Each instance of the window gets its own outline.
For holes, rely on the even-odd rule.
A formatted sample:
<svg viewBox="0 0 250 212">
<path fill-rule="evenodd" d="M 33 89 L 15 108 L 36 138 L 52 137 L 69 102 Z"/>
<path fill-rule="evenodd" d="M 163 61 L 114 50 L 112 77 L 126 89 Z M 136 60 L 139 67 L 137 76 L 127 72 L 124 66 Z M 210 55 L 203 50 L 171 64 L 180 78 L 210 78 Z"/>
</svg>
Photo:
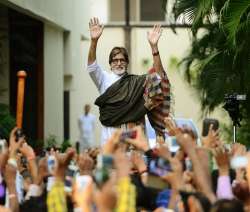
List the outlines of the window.
<svg viewBox="0 0 250 212">
<path fill-rule="evenodd" d="M 140 0 L 140 21 L 165 21 L 165 14 L 163 10 L 161 0 Z"/>
<path fill-rule="evenodd" d="M 141 22 L 150 21 L 165 21 L 165 12 L 163 11 L 162 4 L 162 0 L 110 0 L 109 3 L 109 22 L 124 22 L 125 20 L 125 1 L 129 1 L 130 7 L 130 21 L 133 22 L 138 22 L 143 21 Z"/>
<path fill-rule="evenodd" d="M 112 22 L 124 22 L 125 20 L 125 0 L 110 0 L 109 11 L 109 21 Z"/>
</svg>

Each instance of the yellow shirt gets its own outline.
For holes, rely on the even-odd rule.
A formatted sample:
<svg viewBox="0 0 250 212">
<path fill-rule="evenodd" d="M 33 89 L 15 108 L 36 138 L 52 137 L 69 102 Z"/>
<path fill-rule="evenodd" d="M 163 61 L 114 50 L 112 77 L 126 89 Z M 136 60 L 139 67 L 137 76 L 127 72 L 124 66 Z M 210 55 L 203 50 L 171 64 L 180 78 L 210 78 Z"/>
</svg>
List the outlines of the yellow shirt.
<svg viewBox="0 0 250 212">
<path fill-rule="evenodd" d="M 135 186 L 130 182 L 130 178 L 129 177 L 126 177 L 119 179 L 117 186 L 118 198 L 116 211 L 119 212 L 136 212 L 136 193 Z"/>
<path fill-rule="evenodd" d="M 49 193 L 48 192 L 47 200 L 47 204 L 48 212 L 67 212 L 66 193 L 65 195 L 64 187 L 64 183 L 61 181 L 59 181 L 57 180 L 52 187 Z"/>
</svg>

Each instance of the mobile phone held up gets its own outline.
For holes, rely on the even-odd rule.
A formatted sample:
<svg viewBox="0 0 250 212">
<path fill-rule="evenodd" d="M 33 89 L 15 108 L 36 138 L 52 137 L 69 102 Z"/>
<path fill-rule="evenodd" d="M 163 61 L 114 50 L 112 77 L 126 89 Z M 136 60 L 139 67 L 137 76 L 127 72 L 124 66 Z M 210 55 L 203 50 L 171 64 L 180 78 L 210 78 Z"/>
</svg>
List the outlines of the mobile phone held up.
<svg viewBox="0 0 250 212">
<path fill-rule="evenodd" d="M 50 175 L 54 175 L 55 173 L 57 163 L 56 159 L 54 155 L 50 155 L 47 160 L 47 165 L 48 171 Z"/>
<path fill-rule="evenodd" d="M 209 130 L 211 123 L 213 126 L 213 128 L 212 128 L 215 132 L 219 127 L 219 121 L 217 119 L 207 118 L 203 120 L 202 135 L 204 137 L 208 135 Z"/>
<path fill-rule="evenodd" d="M 165 160 L 161 158 L 155 158 L 157 159 L 152 159 L 150 160 L 148 165 L 149 173 L 149 174 L 157 176 L 165 176 L 170 170 L 171 172 L 171 167 L 169 161 Z"/>
<path fill-rule="evenodd" d="M 98 155 L 97 160 L 97 166 L 94 177 L 95 182 L 99 188 L 109 179 L 110 173 L 113 167 L 113 157 L 110 155 Z"/>
<path fill-rule="evenodd" d="M 164 176 L 171 171 L 171 167 L 169 161 L 165 160 L 161 158 L 155 158 L 157 159 L 153 159 L 149 160 L 148 165 L 148 170 L 149 176 L 148 174 L 146 186 L 152 188 L 159 190 L 162 190 L 168 188 L 169 186 L 167 182 L 160 177 Z"/>
<path fill-rule="evenodd" d="M 122 133 L 120 137 L 121 142 L 122 141 L 126 141 L 126 139 L 130 138 L 131 139 L 135 139 L 137 136 L 137 131 L 135 130 L 129 130 L 122 132 Z"/>
</svg>

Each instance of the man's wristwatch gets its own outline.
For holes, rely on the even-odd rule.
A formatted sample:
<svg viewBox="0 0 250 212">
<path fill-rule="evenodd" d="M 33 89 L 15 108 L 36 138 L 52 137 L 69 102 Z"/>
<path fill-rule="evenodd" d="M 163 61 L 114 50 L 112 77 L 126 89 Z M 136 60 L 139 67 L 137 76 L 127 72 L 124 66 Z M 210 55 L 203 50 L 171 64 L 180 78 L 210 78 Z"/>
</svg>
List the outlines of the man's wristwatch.
<svg viewBox="0 0 250 212">
<path fill-rule="evenodd" d="M 159 55 L 159 51 L 155 52 L 153 52 L 152 55 L 154 56 L 158 56 Z"/>
</svg>

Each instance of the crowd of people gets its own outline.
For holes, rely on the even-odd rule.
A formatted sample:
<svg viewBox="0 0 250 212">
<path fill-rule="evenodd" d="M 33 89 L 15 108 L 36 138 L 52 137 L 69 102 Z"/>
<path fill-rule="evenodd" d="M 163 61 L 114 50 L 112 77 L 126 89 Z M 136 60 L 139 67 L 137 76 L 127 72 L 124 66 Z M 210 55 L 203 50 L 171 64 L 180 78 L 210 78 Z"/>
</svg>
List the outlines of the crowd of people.
<svg viewBox="0 0 250 212">
<path fill-rule="evenodd" d="M 52 212 L 75 211 L 117 211 L 121 212 L 146 211 L 205 211 L 216 211 L 220 212 L 233 211 L 249 211 L 250 163 L 241 163 L 238 158 L 250 158 L 244 146 L 238 143 L 225 147 L 224 142 L 220 140 L 219 131 L 214 131 L 211 125 L 207 136 L 202 138 L 201 146 L 197 145 L 197 137 L 190 128 L 178 128 L 172 118 L 165 118 L 165 124 L 168 134 L 175 137 L 180 149 L 175 152 L 171 152 L 165 142 L 158 142 L 155 147 L 151 149 L 141 127 L 137 127 L 125 132 L 119 129 L 115 131 L 106 143 L 100 148 L 89 149 L 83 152 L 78 152 L 73 148 L 69 148 L 64 154 L 55 149 L 47 150 L 45 156 L 35 155 L 34 150 L 25 141 L 25 137 L 17 138 L 15 134 L 16 128 L 12 130 L 5 147 L 1 147 L 0 160 L 1 180 L 0 189 L 1 211 L 48 211 Z M 230 165 L 232 160 L 234 160 L 234 166 Z"/>
</svg>

